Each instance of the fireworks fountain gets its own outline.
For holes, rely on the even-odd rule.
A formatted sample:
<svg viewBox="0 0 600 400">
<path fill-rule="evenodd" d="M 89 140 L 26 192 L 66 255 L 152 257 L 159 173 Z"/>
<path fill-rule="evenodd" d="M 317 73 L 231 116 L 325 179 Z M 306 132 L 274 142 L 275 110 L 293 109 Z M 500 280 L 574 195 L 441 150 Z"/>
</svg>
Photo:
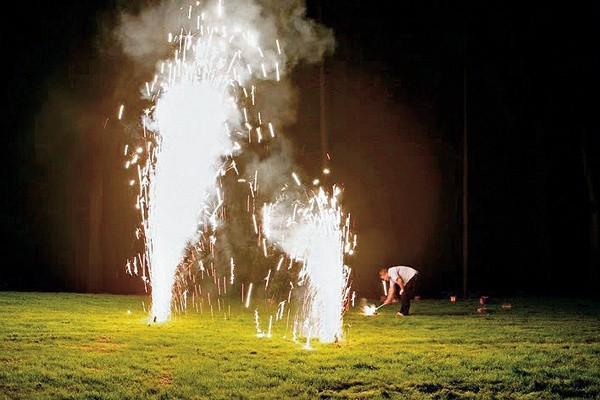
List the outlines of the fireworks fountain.
<svg viewBox="0 0 600 400">
<path fill-rule="evenodd" d="M 154 322 L 168 321 L 174 304 L 181 309 L 187 307 L 186 279 L 195 279 L 191 273 L 180 273 L 190 246 L 213 252 L 226 195 L 218 182 L 230 169 L 239 172 L 234 158 L 250 145 L 275 138 L 275 124 L 257 111 L 257 84 L 265 80 L 279 81 L 287 69 L 300 60 L 317 62 L 330 43 L 312 22 L 302 19 L 303 7 L 296 8 L 301 2 L 290 0 L 290 17 L 277 23 L 255 3 L 247 1 L 237 4 L 229 18 L 222 0 L 203 2 L 178 8 L 178 27 L 168 32 L 167 41 L 172 50 L 172 57 L 158 64 L 158 73 L 144 86 L 144 97 L 153 104 L 143 114 L 145 145 L 124 153 L 130 157 L 125 167 L 137 166 L 139 190 L 136 206 L 140 211 L 142 225 L 136 235 L 145 242 L 145 251 L 128 264 L 128 271 L 138 274 L 138 265 L 145 283 L 150 286 L 152 297 L 151 317 Z M 294 261 L 301 265 L 286 300 L 280 302 L 275 321 L 282 320 L 285 309 L 291 303 L 291 289 L 301 286 L 303 294 L 294 326 L 294 338 L 297 325 L 307 337 L 329 342 L 341 340 L 344 305 L 348 298 L 350 268 L 343 263 L 345 256 L 352 253 L 357 239 L 350 236 L 350 217 L 344 215 L 338 202 L 339 188 L 334 186 L 331 194 L 321 188 L 309 194 L 294 172 L 295 191 L 288 190 L 285 196 L 264 207 L 261 222 L 255 207 L 258 191 L 258 168 L 251 179 L 237 179 L 249 187 L 248 206 L 258 243 L 267 257 L 267 242 L 274 244 L 290 258 L 289 270 Z M 219 295 L 227 292 L 226 285 L 233 285 L 235 261 L 231 258 L 228 264 L 229 277 L 218 277 L 212 265 L 212 276 Z M 291 27 L 297 30 L 292 54 L 284 54 L 279 38 L 268 36 L 280 31 L 286 32 Z M 265 292 L 285 259 L 282 255 L 275 271 L 270 270 L 265 280 Z M 258 311 L 255 310 L 257 332 L 263 337 L 271 337 L 273 314 L 269 318 L 269 326 L 266 336 L 259 327 Z M 249 308 L 253 283 L 249 282 L 245 296 L 242 282 L 242 301 Z M 268 166 L 269 175 L 284 174 L 286 169 Z M 279 4 L 273 3 L 273 14 L 281 17 Z M 212 315 L 213 308 L 209 291 L 206 296 Z M 268 47 L 259 45 L 266 35 Z M 281 97 L 270 95 L 278 105 Z M 200 260 L 199 266 L 204 278 L 204 267 Z M 217 307 L 221 310 L 221 302 L 217 296 Z M 242 10 L 250 12 L 245 19 Z M 120 105 L 119 119 L 124 111 Z"/>
<path fill-rule="evenodd" d="M 144 113 L 144 136 L 148 139 L 146 148 L 148 155 L 146 164 L 138 169 L 140 188 L 137 205 L 141 212 L 146 252 L 141 264 L 146 264 L 151 288 L 153 319 L 158 322 L 166 321 L 171 313 L 173 287 L 176 269 L 182 260 L 187 244 L 197 242 L 202 235 L 210 235 L 218 223 L 218 211 L 223 202 L 222 194 L 218 188 L 218 177 L 236 165 L 232 157 L 242 148 L 241 141 L 262 140 L 261 128 L 274 135 L 273 125 L 262 122 L 259 114 L 259 126 L 253 126 L 245 101 L 254 105 L 255 90 L 253 86 L 247 90 L 245 86 L 254 76 L 253 70 L 265 79 L 269 73 L 279 78 L 279 64 L 266 64 L 262 50 L 256 43 L 257 33 L 247 29 L 227 27 L 223 19 L 223 7 L 221 1 L 211 6 L 199 7 L 199 2 L 185 10 L 184 26 L 177 33 L 168 35 L 168 41 L 173 48 L 173 58 L 160 64 L 160 71 L 145 87 L 145 95 L 154 105 Z M 272 45 L 280 50 L 278 41 L 274 41 Z M 247 52 L 255 53 L 245 58 Z"/>
<path fill-rule="evenodd" d="M 301 311 L 302 326 L 306 328 L 310 336 L 316 337 L 322 342 L 333 342 L 342 338 L 342 318 L 344 306 L 348 299 L 350 268 L 344 264 L 344 255 L 352 253 L 356 243 L 356 237 L 350 235 L 350 215 L 345 217 L 338 202 L 339 188 L 334 185 L 332 194 L 328 194 L 322 187 L 311 196 L 305 206 L 297 200 L 289 204 L 288 198 L 282 197 L 276 203 L 265 205 L 263 209 L 263 223 L 265 236 L 283 250 L 289 256 L 303 263 L 299 275 L 299 285 L 305 287 L 304 303 Z"/>
<path fill-rule="evenodd" d="M 155 132 L 160 133 L 154 156 L 156 161 L 145 171 L 149 178 L 147 219 L 144 224 L 146 232 L 150 279 L 152 286 L 152 314 L 160 323 L 169 318 L 171 307 L 171 296 L 175 270 L 181 259 L 187 242 L 195 237 L 199 220 L 208 214 L 212 221 L 221 201 L 211 211 L 207 198 L 214 189 L 218 162 L 232 147 L 224 125 L 227 118 L 223 92 L 207 81 L 193 82 L 184 77 L 181 82 L 173 82 L 158 99 L 150 121 L 154 126 Z M 186 170 L 191 176 L 180 172 Z"/>
</svg>

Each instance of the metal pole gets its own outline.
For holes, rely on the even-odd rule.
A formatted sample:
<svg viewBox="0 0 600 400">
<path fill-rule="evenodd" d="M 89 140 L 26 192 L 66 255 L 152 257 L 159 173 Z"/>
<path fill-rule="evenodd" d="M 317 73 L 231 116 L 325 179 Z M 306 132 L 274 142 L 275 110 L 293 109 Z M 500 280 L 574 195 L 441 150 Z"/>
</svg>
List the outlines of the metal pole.
<svg viewBox="0 0 600 400">
<path fill-rule="evenodd" d="M 322 160 L 322 165 L 323 169 L 327 167 L 328 163 L 328 151 L 329 153 L 328 144 L 326 124 L 326 113 L 325 90 L 325 60 L 324 58 L 320 65 L 319 72 L 319 89 L 320 111 L 320 130 L 321 138 Z M 322 15 L 322 8 L 319 4 L 318 11 L 319 15 L 319 19 L 322 23 L 323 18 Z"/>
<path fill-rule="evenodd" d="M 320 67 L 320 128 L 321 138 L 322 158 L 323 168 L 327 167 L 328 163 L 328 145 L 326 123 L 325 93 L 325 80 L 324 65 L 325 61 L 323 60 Z"/>
<path fill-rule="evenodd" d="M 463 199 L 462 204 L 462 253 L 463 275 L 463 298 L 467 298 L 468 290 L 468 152 L 467 129 L 467 83 L 466 66 L 464 66 L 463 71 L 463 147 L 463 180 L 462 187 L 463 191 L 462 195 Z"/>
</svg>

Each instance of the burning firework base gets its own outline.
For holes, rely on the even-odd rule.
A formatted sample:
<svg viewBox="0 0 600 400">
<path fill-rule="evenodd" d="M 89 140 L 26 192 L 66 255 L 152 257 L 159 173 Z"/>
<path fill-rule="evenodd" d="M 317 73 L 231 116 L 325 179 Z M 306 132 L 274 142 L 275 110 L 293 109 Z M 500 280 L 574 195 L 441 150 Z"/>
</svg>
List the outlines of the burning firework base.
<svg viewBox="0 0 600 400">
<path fill-rule="evenodd" d="M 372 304 L 364 304 L 361 308 L 363 314 L 367 316 L 374 316 L 378 314 L 378 310 L 387 304 L 381 304 L 378 306 L 376 306 Z M 365 302 L 366 303 L 366 299 Z"/>
</svg>

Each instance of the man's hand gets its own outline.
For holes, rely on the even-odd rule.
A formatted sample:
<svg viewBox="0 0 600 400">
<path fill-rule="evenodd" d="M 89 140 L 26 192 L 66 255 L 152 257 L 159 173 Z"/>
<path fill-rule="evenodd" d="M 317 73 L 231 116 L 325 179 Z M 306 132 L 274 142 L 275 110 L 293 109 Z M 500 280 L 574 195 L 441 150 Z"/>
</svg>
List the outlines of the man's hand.
<svg viewBox="0 0 600 400">
<path fill-rule="evenodd" d="M 403 294 L 404 290 L 404 286 L 405 284 L 401 277 L 397 278 L 396 283 L 398 284 L 399 288 L 399 295 L 401 296 Z"/>
</svg>

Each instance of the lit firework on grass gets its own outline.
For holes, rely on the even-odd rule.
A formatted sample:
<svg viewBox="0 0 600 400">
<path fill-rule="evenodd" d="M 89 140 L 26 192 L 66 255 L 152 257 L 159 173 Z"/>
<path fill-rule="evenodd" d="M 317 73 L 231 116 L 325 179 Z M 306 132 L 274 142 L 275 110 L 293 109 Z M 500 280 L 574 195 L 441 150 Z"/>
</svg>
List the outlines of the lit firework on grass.
<svg viewBox="0 0 600 400">
<path fill-rule="evenodd" d="M 279 63 L 267 63 L 263 52 L 257 44 L 258 35 L 250 30 L 226 25 L 223 5 L 221 1 L 211 6 L 199 7 L 200 3 L 182 10 L 182 29 L 169 34 L 167 40 L 173 51 L 172 58 L 161 63 L 154 79 L 145 85 L 144 94 L 154 104 L 144 114 L 145 164 L 141 165 L 139 153 L 126 163 L 126 168 L 138 164 L 139 193 L 136 206 L 141 211 L 142 227 L 136 234 L 145 241 L 145 254 L 133 261 L 135 271 L 139 260 L 144 281 L 150 285 L 152 297 L 152 317 L 155 322 L 165 322 L 171 315 L 176 271 L 188 246 L 201 240 L 209 242 L 212 249 L 216 239 L 213 233 L 219 222 L 219 214 L 224 194 L 219 190 L 218 179 L 229 169 L 236 169 L 233 157 L 242 147 L 240 143 L 262 139 L 261 130 L 275 136 L 272 124 L 252 115 L 252 109 L 255 104 L 255 87 L 245 87 L 256 75 L 263 79 L 279 79 Z M 280 43 L 274 40 L 270 55 L 280 53 Z M 233 260 L 231 278 L 233 282 Z"/>
<path fill-rule="evenodd" d="M 337 341 L 342 338 L 343 324 L 343 311 L 348 300 L 350 268 L 344 263 L 345 254 L 351 254 L 356 244 L 356 237 L 350 234 L 350 216 L 344 216 L 338 201 L 340 190 L 334 185 L 331 195 L 321 188 L 310 196 L 305 204 L 299 201 L 294 201 L 290 204 L 288 199 L 282 198 L 273 204 L 265 205 L 263 211 L 263 224 L 265 236 L 283 250 L 290 257 L 301 262 L 302 266 L 299 275 L 299 286 L 304 287 L 303 300 L 300 312 L 300 324 L 307 338 L 307 347 L 311 337 L 316 338 L 325 343 Z"/>
<path fill-rule="evenodd" d="M 362 308 L 363 314 L 370 316 L 375 315 L 377 312 L 377 307 L 373 305 L 366 305 Z"/>
<path fill-rule="evenodd" d="M 366 305 L 362 307 L 362 311 L 364 315 L 371 316 L 373 316 L 377 314 L 378 309 L 382 307 L 384 304 L 381 305 L 376 307 L 375 305 Z"/>
</svg>

